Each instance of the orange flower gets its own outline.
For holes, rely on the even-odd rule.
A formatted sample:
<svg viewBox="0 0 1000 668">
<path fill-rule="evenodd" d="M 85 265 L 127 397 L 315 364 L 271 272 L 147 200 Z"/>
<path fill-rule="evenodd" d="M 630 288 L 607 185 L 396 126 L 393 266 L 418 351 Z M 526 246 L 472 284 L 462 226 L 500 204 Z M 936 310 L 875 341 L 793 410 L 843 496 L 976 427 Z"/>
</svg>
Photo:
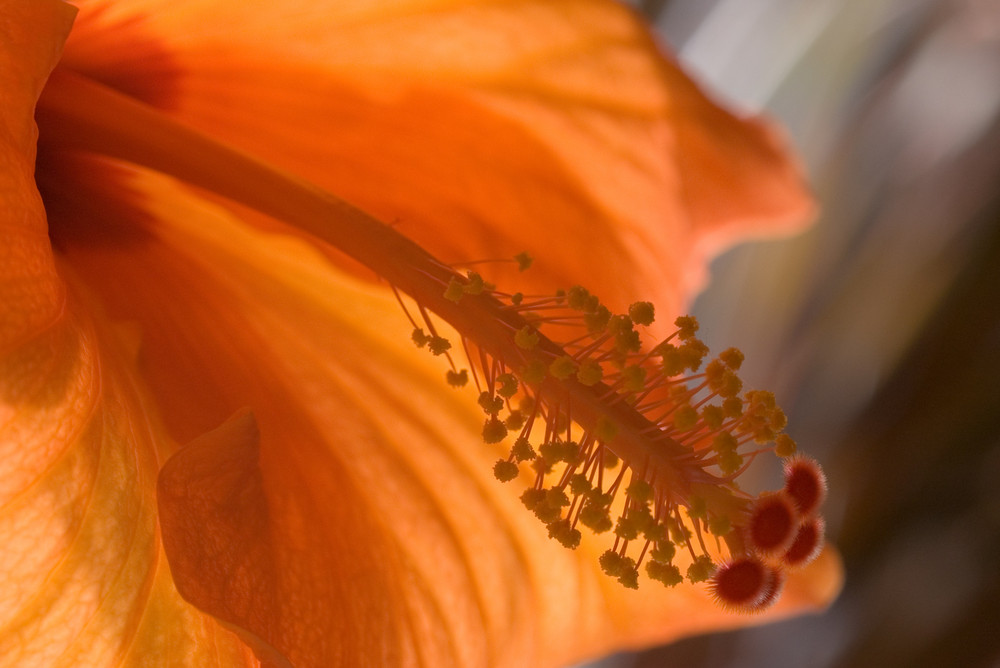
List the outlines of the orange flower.
<svg viewBox="0 0 1000 668">
<path fill-rule="evenodd" d="M 0 5 L 0 196 L 5 204 L 0 262 L 0 521 L 6 538 L 0 552 L 0 655 L 12 665 L 522 665 L 557 665 L 609 651 L 823 606 L 837 591 L 840 567 L 831 551 L 791 577 L 772 614 L 751 618 L 720 610 L 697 584 L 627 590 L 600 572 L 601 537 L 586 536 L 575 552 L 560 547 L 491 473 L 501 447 L 482 444 L 482 413 L 468 395 L 444 385 L 442 361 L 415 350 L 394 295 L 354 259 L 448 316 L 468 342 L 496 358 L 505 345 L 485 296 L 449 306 L 427 277 L 441 269 L 422 248 L 450 261 L 529 250 L 538 268 L 520 275 L 511 263 L 489 273 L 506 288 L 541 291 L 583 280 L 619 311 L 639 294 L 674 314 L 700 280 L 705 256 L 719 245 L 753 230 L 792 228 L 811 207 L 772 132 L 760 122 L 739 120 L 713 106 L 667 61 L 628 10 L 606 2 L 409 3 L 322 1 L 271 3 L 133 1 L 81 3 L 79 13 L 59 0 L 1 0 Z M 421 245 L 407 245 L 385 221 Z"/>
</svg>

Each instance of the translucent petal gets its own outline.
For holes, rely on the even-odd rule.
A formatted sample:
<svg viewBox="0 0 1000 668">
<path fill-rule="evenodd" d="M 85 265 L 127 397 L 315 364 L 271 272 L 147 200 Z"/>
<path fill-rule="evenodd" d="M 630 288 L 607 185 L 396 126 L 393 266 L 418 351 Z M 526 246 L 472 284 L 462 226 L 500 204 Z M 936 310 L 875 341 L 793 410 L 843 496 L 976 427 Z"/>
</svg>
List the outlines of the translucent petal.
<svg viewBox="0 0 1000 668">
<path fill-rule="evenodd" d="M 763 123 L 739 120 L 708 102 L 671 61 L 662 57 L 640 20 L 618 3 L 533 0 L 510 2 L 340 2 L 255 3 L 252 10 L 234 12 L 223 2 L 172 3 L 164 0 L 114 3 L 87 1 L 67 51 L 66 64 L 158 104 L 185 122 L 306 178 L 391 223 L 448 262 L 509 257 L 525 249 L 539 259 L 532 271 L 520 276 L 512 264 L 492 267 L 489 274 L 512 290 L 546 291 L 583 281 L 618 310 L 640 297 L 654 300 L 664 316 L 677 312 L 702 280 L 707 253 L 743 234 L 799 224 L 812 209 L 795 167 Z"/>
<path fill-rule="evenodd" d="M 199 607 L 266 640 L 298 664 L 557 665 L 624 646 L 666 640 L 695 631 L 762 621 L 722 613 L 700 588 L 625 590 L 599 572 L 597 556 L 607 545 L 588 539 L 577 553 L 561 548 L 519 504 L 516 490 L 500 485 L 490 472 L 500 450 L 480 443 L 481 418 L 472 395 L 447 387 L 441 362 L 415 349 L 408 337 L 410 327 L 391 294 L 338 273 L 306 242 L 255 231 L 163 179 L 137 173 L 110 172 L 94 162 L 73 172 L 89 186 L 75 185 L 103 215 L 83 226 L 89 240 L 68 245 L 68 258 L 118 316 L 135 322 L 142 332 L 139 360 L 172 432 L 181 440 L 192 438 L 246 405 L 252 409 L 182 450 L 163 468 L 160 499 L 166 544 L 179 589 Z M 774 615 L 823 604 L 833 595 L 840 570 L 829 558 L 802 575 Z M 134 207 L 111 206 L 115 198 Z"/>
</svg>

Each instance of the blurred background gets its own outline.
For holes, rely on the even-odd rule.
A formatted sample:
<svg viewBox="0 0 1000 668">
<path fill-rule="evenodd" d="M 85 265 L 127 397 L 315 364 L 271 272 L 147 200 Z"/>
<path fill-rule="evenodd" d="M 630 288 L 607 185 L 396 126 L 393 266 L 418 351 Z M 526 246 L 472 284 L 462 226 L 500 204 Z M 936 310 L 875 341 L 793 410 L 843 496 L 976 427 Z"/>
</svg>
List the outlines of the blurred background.
<svg viewBox="0 0 1000 668">
<path fill-rule="evenodd" d="M 846 589 L 832 608 L 822 614 L 740 632 L 689 639 L 669 647 L 605 659 L 601 668 L 704 667 L 777 668 L 1000 667 L 1000 0 L 649 0 L 636 3 L 697 78 L 733 105 L 751 111 L 763 110 L 783 122 L 800 154 L 824 211 L 815 228 L 798 238 L 743 245 L 714 262 L 711 285 L 694 306 L 708 344 L 715 350 L 737 344 L 747 355 L 744 377 L 748 386 L 773 389 L 790 417 L 789 433 L 826 467 L 832 488 L 826 511 L 829 534 L 843 552 L 847 570 Z"/>
</svg>

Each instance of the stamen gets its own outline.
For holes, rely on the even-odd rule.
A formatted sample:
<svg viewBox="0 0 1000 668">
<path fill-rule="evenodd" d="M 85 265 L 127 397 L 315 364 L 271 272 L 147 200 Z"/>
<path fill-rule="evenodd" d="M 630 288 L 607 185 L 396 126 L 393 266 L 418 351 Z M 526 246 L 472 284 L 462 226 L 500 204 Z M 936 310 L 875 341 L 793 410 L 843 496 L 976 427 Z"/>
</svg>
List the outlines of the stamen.
<svg viewBox="0 0 1000 668">
<path fill-rule="evenodd" d="M 546 348 L 551 341 L 539 323 L 557 322 L 587 327 L 586 315 L 603 307 L 590 292 L 576 286 L 551 298 L 537 298 L 532 307 L 536 323 L 512 333 L 522 349 L 544 351 L 549 362 L 520 377 L 544 411 L 545 431 L 540 437 L 529 429 L 522 431 L 504 464 L 497 463 L 497 478 L 510 481 L 514 470 L 508 463 L 521 460 L 514 451 L 531 451 L 530 439 L 539 438 L 539 455 L 531 462 L 536 492 L 525 500 L 543 499 L 533 509 L 552 537 L 565 545 L 577 545 L 577 526 L 602 534 L 613 529 L 614 545 L 601 559 L 602 569 L 627 587 L 638 586 L 638 568 L 644 564 L 648 577 L 671 587 L 685 577 L 672 562 L 679 546 L 692 557 L 684 575 L 692 582 L 721 582 L 720 601 L 726 598 L 726 584 L 736 576 L 729 572 L 718 575 L 719 564 L 758 564 L 762 579 L 754 600 L 725 603 L 729 607 L 749 612 L 763 609 L 777 598 L 784 580 L 782 568 L 794 568 L 802 552 L 822 542 L 801 519 L 798 500 L 786 489 L 754 498 L 740 491 L 734 482 L 756 456 L 766 453 L 792 454 L 795 442 L 780 432 L 786 421 L 771 392 L 750 391 L 740 398 L 742 383 L 736 374 L 744 358 L 737 349 L 727 349 L 698 373 L 708 349 L 695 336 L 697 322 L 688 317 L 677 319 L 678 330 L 649 352 L 632 343 L 633 317 L 610 314 L 604 328 L 556 345 L 561 355 Z M 618 450 L 618 423 L 605 414 L 593 425 L 583 424 L 584 434 L 578 443 L 572 439 L 568 405 L 576 395 L 566 393 L 565 403 L 549 393 L 548 387 L 574 383 L 599 388 L 606 407 L 626 406 L 649 422 L 642 432 L 651 453 L 669 451 L 673 469 L 665 469 L 655 456 L 632 460 L 627 453 L 611 485 L 604 485 L 602 464 Z M 664 484 L 660 475 L 673 471 L 685 487 Z M 634 305 L 629 309 L 644 320 L 643 307 Z M 714 549 L 705 541 L 708 535 L 717 537 Z M 619 507 L 614 500 L 621 493 L 625 499 Z M 621 508 L 615 518 L 611 508 Z"/>
<path fill-rule="evenodd" d="M 64 146 L 95 152 L 159 171 L 253 208 L 293 226 L 357 260 L 416 302 L 422 322 L 409 315 L 415 344 L 449 360 L 448 384 L 464 386 L 470 370 L 485 414 L 482 438 L 488 445 L 512 441 L 507 457 L 496 461 L 493 472 L 500 481 L 511 481 L 523 472 L 535 479 L 519 498 L 546 526 L 550 537 L 571 549 L 581 541 L 581 526 L 599 534 L 614 530 L 613 546 L 599 558 L 602 569 L 626 587 L 637 588 L 641 563 L 650 578 L 670 587 L 681 581 L 681 568 L 672 562 L 679 550 L 691 556 L 684 574 L 692 583 L 713 580 L 712 589 L 724 604 L 748 611 L 777 596 L 780 568 L 798 565 L 821 544 L 821 525 L 815 515 L 825 488 L 821 470 L 811 459 L 790 460 L 784 492 L 758 501 L 738 488 L 737 477 L 760 453 L 792 454 L 795 444 L 781 433 L 786 421 L 770 392 L 744 393 L 737 373 L 743 355 L 733 348 L 703 366 L 709 349 L 696 338 L 697 320 L 678 317 L 674 334 L 643 352 L 643 327 L 654 323 L 654 305 L 638 300 L 623 315 L 614 313 L 580 285 L 549 296 L 506 295 L 471 270 L 461 275 L 394 229 L 332 195 L 180 125 L 162 113 L 77 74 L 61 70 L 53 74 L 36 112 L 50 136 Z M 437 334 L 431 312 L 457 330 L 470 368 L 459 370 L 451 360 L 452 342 Z M 560 343 L 550 333 L 556 324 L 574 335 Z M 529 255 L 514 256 L 522 270 L 531 264 Z M 705 534 L 719 537 L 711 550 Z"/>
</svg>

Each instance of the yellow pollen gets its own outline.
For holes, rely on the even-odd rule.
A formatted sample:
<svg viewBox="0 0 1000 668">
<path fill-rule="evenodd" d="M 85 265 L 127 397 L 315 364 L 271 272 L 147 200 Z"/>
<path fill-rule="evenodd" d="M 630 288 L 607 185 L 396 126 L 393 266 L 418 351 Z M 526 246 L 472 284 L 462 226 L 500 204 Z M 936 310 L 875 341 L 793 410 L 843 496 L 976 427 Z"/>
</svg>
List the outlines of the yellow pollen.
<svg viewBox="0 0 1000 668">
<path fill-rule="evenodd" d="M 785 458 L 791 457 L 796 453 L 797 449 L 795 441 L 786 434 L 779 434 L 775 439 L 775 454 L 780 457 Z"/>
<path fill-rule="evenodd" d="M 680 316 L 675 321 L 675 326 L 678 327 L 678 337 L 682 340 L 692 339 L 698 331 L 699 327 L 698 321 L 694 317 L 688 316 Z"/>
<path fill-rule="evenodd" d="M 645 388 L 647 372 L 645 368 L 637 365 L 629 365 L 622 370 L 621 375 L 623 383 L 623 387 L 625 391 L 633 393 L 639 393 Z"/>
<path fill-rule="evenodd" d="M 526 421 L 526 418 L 522 412 L 516 409 L 512 409 L 508 415 L 504 423 L 509 431 L 518 431 L 523 427 Z"/>
<path fill-rule="evenodd" d="M 559 380 L 567 380 L 577 372 L 577 365 L 571 357 L 567 356 L 563 356 L 553 361 L 548 369 L 551 376 Z"/>
<path fill-rule="evenodd" d="M 602 416 L 597 422 L 594 428 L 594 436 L 598 441 L 609 442 L 614 439 L 618 432 L 618 427 L 613 421 L 606 417 Z"/>
<path fill-rule="evenodd" d="M 527 461 L 535 458 L 536 454 L 529 441 L 527 438 L 522 436 L 516 439 L 511 451 L 511 455 L 519 462 Z"/>
<path fill-rule="evenodd" d="M 699 555 L 689 567 L 687 571 L 687 576 L 690 582 L 697 583 L 706 581 L 712 577 L 716 570 L 716 566 L 708 556 L 704 555 Z"/>
<path fill-rule="evenodd" d="M 537 331 L 529 325 L 526 325 L 516 332 L 514 339 L 514 341 L 517 346 L 525 350 L 531 350 L 537 347 L 540 340 Z"/>
<path fill-rule="evenodd" d="M 525 366 L 520 375 L 522 380 L 529 385 L 536 385 L 542 382 L 545 378 L 547 374 L 547 370 L 545 364 L 539 360 L 533 360 Z"/>
<path fill-rule="evenodd" d="M 497 392 L 500 396 L 509 399 L 515 396 L 518 390 L 518 380 L 512 373 L 505 373 L 497 377 L 497 381 L 499 385 Z"/>
<path fill-rule="evenodd" d="M 590 295 L 589 291 L 581 286 L 572 286 L 566 293 L 567 306 L 572 309 L 582 311 L 588 309 Z"/>
<path fill-rule="evenodd" d="M 579 365 L 577 372 L 577 381 L 586 386 L 593 386 L 602 380 L 603 376 L 603 369 L 597 361 L 593 360 L 586 360 Z"/>
<path fill-rule="evenodd" d="M 478 400 L 479 404 L 486 413 L 490 415 L 496 415 L 504 408 L 504 403 L 502 399 L 491 394 L 491 393 L 485 391 L 480 393 Z"/>
<path fill-rule="evenodd" d="M 452 277 L 444 293 L 444 298 L 455 303 L 459 303 L 465 293 L 463 281 L 457 277 Z"/>
<path fill-rule="evenodd" d="M 482 434 L 484 442 L 488 444 L 498 443 L 504 439 L 508 433 L 505 425 L 495 416 L 491 416 L 487 420 L 483 428 Z"/>
<path fill-rule="evenodd" d="M 628 310 L 629 317 L 637 324 L 644 326 L 649 326 L 654 322 L 655 310 L 654 306 L 651 302 L 645 301 L 632 303 Z"/>
<path fill-rule="evenodd" d="M 478 295 L 483 293 L 488 287 L 480 274 L 470 271 L 467 275 L 468 282 L 463 288 L 464 293 L 468 295 Z"/>
</svg>

